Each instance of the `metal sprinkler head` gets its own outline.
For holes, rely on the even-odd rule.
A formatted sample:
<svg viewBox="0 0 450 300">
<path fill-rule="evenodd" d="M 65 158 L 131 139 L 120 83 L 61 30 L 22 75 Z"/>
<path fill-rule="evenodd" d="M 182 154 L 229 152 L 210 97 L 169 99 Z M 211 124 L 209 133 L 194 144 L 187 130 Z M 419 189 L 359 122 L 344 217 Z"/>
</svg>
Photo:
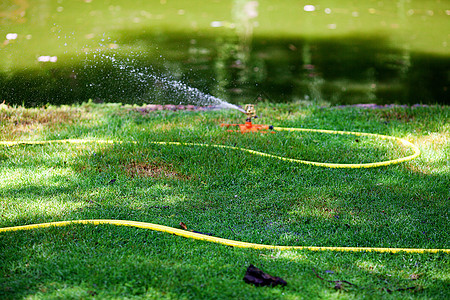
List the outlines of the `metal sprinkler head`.
<svg viewBox="0 0 450 300">
<path fill-rule="evenodd" d="M 246 122 L 251 122 L 252 117 L 253 118 L 257 118 L 256 112 L 255 108 L 253 104 L 246 104 L 245 107 L 245 113 L 247 116 Z"/>
</svg>

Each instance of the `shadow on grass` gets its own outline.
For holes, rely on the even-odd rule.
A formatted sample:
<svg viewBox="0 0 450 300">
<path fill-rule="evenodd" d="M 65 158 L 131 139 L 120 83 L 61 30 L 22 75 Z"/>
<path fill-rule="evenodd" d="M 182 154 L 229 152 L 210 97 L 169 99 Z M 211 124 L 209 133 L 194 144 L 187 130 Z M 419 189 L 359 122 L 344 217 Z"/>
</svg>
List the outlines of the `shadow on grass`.
<svg viewBox="0 0 450 300">
<path fill-rule="evenodd" d="M 14 223 L 19 225 L 45 221 L 103 218 L 136 220 L 176 226 L 181 220 L 194 230 L 212 233 L 217 236 L 253 242 L 300 245 L 347 246 L 448 247 L 446 236 L 448 224 L 440 217 L 446 202 L 446 175 L 425 176 L 410 172 L 403 166 L 364 170 L 332 170 L 292 164 L 245 154 L 206 148 L 182 147 L 162 147 L 123 144 L 106 146 L 99 151 L 87 152 L 78 155 L 71 165 L 74 177 L 66 175 L 69 185 L 54 187 L 45 183 L 2 189 L 2 194 L 11 199 L 60 196 L 61 201 L 71 201 L 82 204 L 75 208 L 67 208 L 64 215 L 54 215 L 43 209 L 35 216 L 15 218 Z M 329 297 L 342 294 L 377 297 L 386 296 L 388 288 L 397 296 L 437 297 L 448 296 L 443 265 L 448 265 L 448 256 L 440 254 L 415 255 L 411 254 L 347 253 L 296 251 L 278 252 L 231 248 L 140 229 L 109 226 L 94 226 L 86 225 L 2 234 L 0 245 L 1 295 L 6 298 L 16 298 L 34 295 L 41 297 L 124 297 L 128 296 L 181 297 L 187 294 L 197 298 L 214 298 L 219 290 L 223 298 L 274 298 L 307 295 L 314 297 Z M 138 158 L 143 161 L 160 160 L 173 165 L 178 172 L 189 175 L 190 179 L 185 181 L 164 178 L 130 177 L 123 174 L 122 162 Z M 244 283 L 242 279 L 249 262 L 289 282 L 286 289 L 255 288 Z M 313 267 L 327 280 L 348 280 L 359 287 L 345 286 L 345 290 L 336 291 L 333 284 L 318 279 L 312 271 Z M 19 163 L 16 167 L 33 167 L 33 163 Z M 415 290 L 394 291 L 415 285 Z M 112 177 L 117 178 L 115 184 L 107 184 Z M 419 280 L 409 279 L 418 272 Z"/>
</svg>

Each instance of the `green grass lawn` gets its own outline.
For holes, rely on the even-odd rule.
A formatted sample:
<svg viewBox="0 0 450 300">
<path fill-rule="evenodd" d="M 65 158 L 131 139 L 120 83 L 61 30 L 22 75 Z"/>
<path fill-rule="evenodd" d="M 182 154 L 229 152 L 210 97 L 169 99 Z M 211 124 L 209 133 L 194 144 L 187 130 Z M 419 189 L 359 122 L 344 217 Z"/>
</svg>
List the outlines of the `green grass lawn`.
<svg viewBox="0 0 450 300">
<path fill-rule="evenodd" d="M 223 122 L 234 123 L 243 121 L 243 114 L 236 111 L 158 111 L 142 114 L 133 107 L 91 103 L 75 106 L 28 109 L 0 106 L 0 140 L 108 139 L 125 142 L 110 144 L 91 143 L 0 146 L 0 227 L 79 219 L 119 219 L 155 223 L 178 228 L 181 221 L 191 229 L 223 238 L 262 244 L 313 246 L 430 248 L 449 249 L 450 167 L 450 106 L 377 109 L 322 107 L 304 102 L 289 104 L 258 104 L 258 122 L 279 126 L 369 132 L 405 138 L 421 148 L 422 155 L 413 161 L 386 167 L 366 169 L 332 169 L 285 162 L 236 150 L 194 146 L 156 145 L 152 141 L 218 144 L 241 147 L 282 156 L 324 162 L 363 163 L 387 160 L 411 155 L 412 151 L 394 142 L 374 138 L 308 133 L 278 132 L 274 134 L 242 134 L 228 132 L 219 126 Z M 370 298 L 428 298 L 444 299 L 450 297 L 450 255 L 443 253 L 426 254 L 287 250 L 283 251 L 240 249 L 143 229 L 105 225 L 73 225 L 65 227 L 0 233 L 0 299 L 50 299 L 111 298 L 253 299 Z M 246 270 L 250 264 L 287 281 L 287 287 L 255 287 L 242 281 Z M 340 279 L 351 283 L 335 284 Z"/>
</svg>

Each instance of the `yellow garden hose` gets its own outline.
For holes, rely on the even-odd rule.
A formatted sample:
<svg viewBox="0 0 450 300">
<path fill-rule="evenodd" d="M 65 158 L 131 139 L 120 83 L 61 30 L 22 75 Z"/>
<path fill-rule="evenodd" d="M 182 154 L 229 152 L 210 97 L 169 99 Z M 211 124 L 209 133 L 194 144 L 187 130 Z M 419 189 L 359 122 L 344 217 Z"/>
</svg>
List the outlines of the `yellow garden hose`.
<svg viewBox="0 0 450 300">
<path fill-rule="evenodd" d="M 299 249 L 303 250 L 322 251 L 328 250 L 330 251 L 353 252 L 385 252 L 394 253 L 398 252 L 415 253 L 435 253 L 439 252 L 450 253 L 450 249 L 426 249 L 404 248 L 387 248 L 365 247 L 325 247 L 303 246 L 282 246 L 258 244 L 238 241 L 221 238 L 175 228 L 151 223 L 122 220 L 113 220 L 102 219 L 98 220 L 80 220 L 53 222 L 2 228 L 0 228 L 0 232 L 26 230 L 41 228 L 65 226 L 73 224 L 90 224 L 95 225 L 106 224 L 122 226 L 127 226 L 148 229 L 168 233 L 188 238 L 212 242 L 229 246 L 241 248 L 246 248 L 276 250 L 294 250 Z"/>
<path fill-rule="evenodd" d="M 120 220 L 74 220 L 18 226 L 12 227 L 0 228 L 0 232 L 27 230 L 56 226 L 64 226 L 72 224 L 106 224 L 135 227 L 170 233 L 180 236 L 217 243 L 229 246 L 245 248 L 283 250 L 304 249 L 318 251 L 341 251 L 356 252 L 360 251 L 375 252 L 388 252 L 393 253 L 397 252 L 418 253 L 434 253 L 441 252 L 450 253 L 450 249 L 425 249 L 403 248 L 350 247 L 324 247 L 302 246 L 282 246 L 258 244 L 244 242 L 220 238 L 161 225 L 143 222 Z M 155 144 L 168 145 L 180 145 L 205 146 L 245 151 L 257 155 L 279 159 L 285 161 L 306 164 L 323 167 L 336 168 L 367 168 L 385 166 L 399 163 L 414 159 L 420 155 L 420 150 L 413 144 L 403 139 L 390 136 L 357 132 L 338 131 L 311 129 L 274 127 L 274 130 L 283 131 L 306 131 L 333 134 L 344 134 L 360 136 L 370 136 L 385 139 L 398 140 L 405 146 L 413 148 L 414 154 L 394 160 L 379 162 L 360 164 L 343 164 L 314 162 L 288 158 L 274 155 L 249 149 L 223 145 L 192 143 L 168 142 L 151 142 Z M 22 144 L 72 143 L 87 143 L 91 142 L 100 143 L 122 143 L 121 141 L 101 140 L 67 139 L 65 140 L 35 141 L 0 141 L 0 145 L 12 146 Z"/>
</svg>

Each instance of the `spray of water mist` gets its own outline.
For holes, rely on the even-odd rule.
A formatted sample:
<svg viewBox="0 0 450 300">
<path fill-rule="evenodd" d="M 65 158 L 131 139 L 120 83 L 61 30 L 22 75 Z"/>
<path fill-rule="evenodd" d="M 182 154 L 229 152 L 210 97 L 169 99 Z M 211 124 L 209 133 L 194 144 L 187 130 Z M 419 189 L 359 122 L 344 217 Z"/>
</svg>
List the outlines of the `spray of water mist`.
<svg viewBox="0 0 450 300">
<path fill-rule="evenodd" d="M 101 58 L 105 58 L 111 62 L 113 66 L 118 84 L 123 84 L 125 82 L 136 87 L 140 92 L 138 97 L 141 101 L 151 103 L 164 103 L 189 104 L 199 106 L 213 106 L 220 109 L 235 109 L 245 113 L 243 109 L 235 105 L 216 97 L 203 92 L 182 82 L 163 75 L 156 75 L 157 72 L 151 67 L 136 67 L 136 61 L 133 59 L 119 59 L 110 55 L 100 54 Z"/>
</svg>

